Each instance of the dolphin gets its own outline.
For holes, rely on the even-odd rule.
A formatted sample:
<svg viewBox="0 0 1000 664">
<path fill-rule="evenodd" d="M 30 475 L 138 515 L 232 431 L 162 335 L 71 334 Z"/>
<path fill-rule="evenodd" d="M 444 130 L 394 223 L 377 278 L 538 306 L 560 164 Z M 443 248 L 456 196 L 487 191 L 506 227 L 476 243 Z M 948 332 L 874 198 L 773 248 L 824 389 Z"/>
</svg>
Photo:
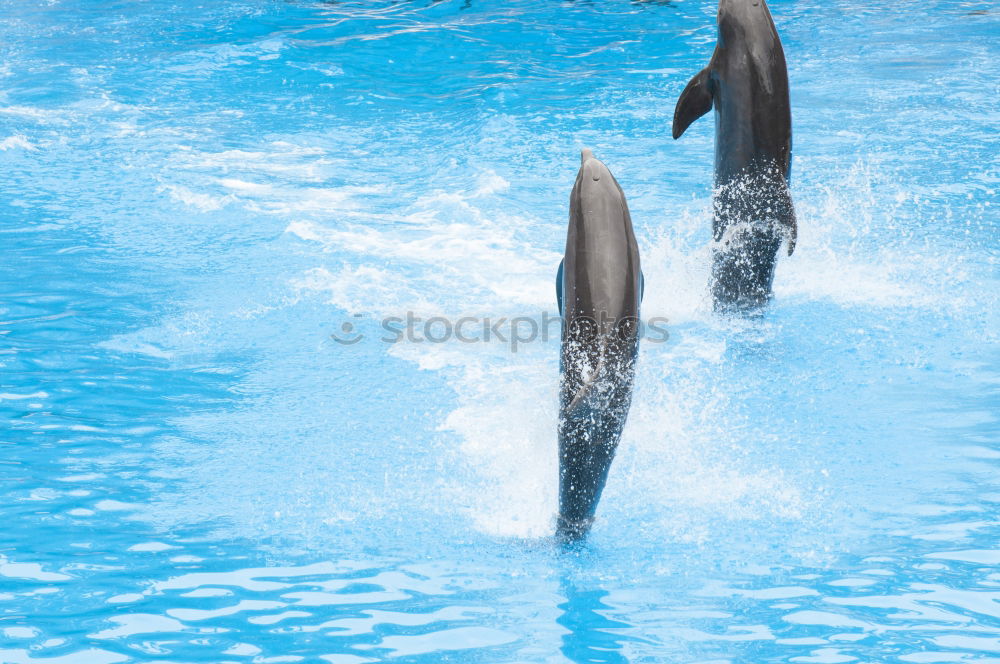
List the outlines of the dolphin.
<svg viewBox="0 0 1000 664">
<path fill-rule="evenodd" d="M 557 537 L 566 544 L 582 539 L 590 529 L 630 407 L 639 336 L 639 310 L 643 285 L 639 253 L 624 192 L 607 167 L 585 148 L 570 199 L 569 223 L 565 254 L 558 271 L 556 291 L 562 318 L 560 402 L 558 430 L 560 468 Z"/>
<path fill-rule="evenodd" d="M 765 0 L 719 0 L 717 45 L 708 65 L 691 79 L 677 101 L 672 128 L 673 139 L 678 139 L 692 122 L 714 107 L 716 123 L 714 176 L 715 182 L 713 233 L 714 239 L 712 289 L 715 310 L 753 310 L 769 301 L 778 250 L 783 239 L 788 239 L 787 254 L 794 252 L 797 234 L 796 217 L 789 189 L 792 139 L 788 78 L 782 45 Z"/>
</svg>

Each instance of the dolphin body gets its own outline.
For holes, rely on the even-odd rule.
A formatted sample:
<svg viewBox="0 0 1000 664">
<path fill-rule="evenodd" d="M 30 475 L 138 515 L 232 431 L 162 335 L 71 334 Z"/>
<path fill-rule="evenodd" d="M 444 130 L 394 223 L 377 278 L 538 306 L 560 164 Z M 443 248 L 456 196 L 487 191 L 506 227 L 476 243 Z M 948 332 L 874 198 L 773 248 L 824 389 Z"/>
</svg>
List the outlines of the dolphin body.
<svg viewBox="0 0 1000 664">
<path fill-rule="evenodd" d="M 692 78 L 677 101 L 672 128 L 673 139 L 679 138 L 693 121 L 715 108 L 716 125 L 715 154 L 714 239 L 712 289 L 715 310 L 754 310 L 770 300 L 777 253 L 783 238 L 788 238 L 788 256 L 794 251 L 797 233 L 796 217 L 789 189 L 792 138 L 787 69 L 782 46 L 765 0 L 720 0 L 718 12 L 718 40 L 709 65 Z"/>
<path fill-rule="evenodd" d="M 560 463 L 557 536 L 564 544 L 582 539 L 590 529 L 629 409 L 639 340 L 639 310 L 642 293 L 642 277 L 639 254 L 624 193 L 607 167 L 588 150 L 582 151 L 581 164 L 571 195 L 566 252 L 557 277 L 557 297 L 563 321 L 560 367 L 559 457 Z"/>
</svg>

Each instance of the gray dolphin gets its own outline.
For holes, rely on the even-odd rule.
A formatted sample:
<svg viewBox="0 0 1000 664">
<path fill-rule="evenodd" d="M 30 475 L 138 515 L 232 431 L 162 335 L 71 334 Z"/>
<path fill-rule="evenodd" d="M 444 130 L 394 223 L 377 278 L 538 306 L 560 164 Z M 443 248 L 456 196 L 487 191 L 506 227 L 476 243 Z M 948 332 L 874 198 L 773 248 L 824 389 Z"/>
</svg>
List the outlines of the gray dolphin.
<svg viewBox="0 0 1000 664">
<path fill-rule="evenodd" d="M 674 140 L 681 136 L 690 124 L 714 107 L 716 112 L 715 183 L 713 235 L 717 244 L 713 254 L 713 297 L 716 310 L 757 308 L 770 300 L 777 253 L 783 238 L 788 238 L 788 256 L 794 251 L 797 233 L 796 217 L 789 189 L 792 137 L 787 70 L 782 46 L 765 0 L 720 0 L 718 12 L 718 40 L 709 65 L 690 80 L 676 104 L 672 132 Z"/>
<path fill-rule="evenodd" d="M 642 278 L 638 249 L 624 193 L 607 167 L 585 148 L 581 156 L 582 163 L 571 194 L 569 224 L 565 254 L 557 275 L 557 297 L 563 321 L 560 367 L 559 455 L 560 461 L 558 536 L 564 543 L 579 540 L 589 531 L 630 406 L 635 364 L 639 340 L 639 310 L 642 293 Z"/>
</svg>

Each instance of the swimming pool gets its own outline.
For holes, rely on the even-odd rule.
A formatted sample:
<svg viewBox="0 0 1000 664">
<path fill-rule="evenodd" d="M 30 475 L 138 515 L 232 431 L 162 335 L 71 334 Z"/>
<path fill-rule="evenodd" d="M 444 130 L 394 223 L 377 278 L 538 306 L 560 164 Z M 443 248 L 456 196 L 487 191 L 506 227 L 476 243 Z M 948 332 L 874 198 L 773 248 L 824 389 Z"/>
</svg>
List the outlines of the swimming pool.
<svg viewBox="0 0 1000 664">
<path fill-rule="evenodd" d="M 1000 76 L 1000 13 L 993 2 L 771 2 L 789 65 L 794 135 L 793 190 L 799 217 L 799 248 L 778 264 L 773 305 L 760 322 L 713 317 L 707 290 L 713 122 L 706 117 L 676 143 L 669 137 L 675 99 L 705 62 L 715 41 L 713 2 L 483 2 L 409 2 L 0 0 L 0 232 L 0 415 L 0 663 L 229 662 L 985 662 L 1000 657 L 1000 383 L 997 99 Z M 568 199 L 584 145 L 609 165 L 628 196 L 647 278 L 642 315 L 667 318 L 669 339 L 641 346 L 632 411 L 588 547 L 565 555 L 552 546 L 558 341 L 443 340 L 443 322 L 423 328 L 429 318 L 509 319 L 554 314 L 554 277 L 565 240 Z M 419 333 L 392 344 L 383 321 L 410 314 Z"/>
</svg>

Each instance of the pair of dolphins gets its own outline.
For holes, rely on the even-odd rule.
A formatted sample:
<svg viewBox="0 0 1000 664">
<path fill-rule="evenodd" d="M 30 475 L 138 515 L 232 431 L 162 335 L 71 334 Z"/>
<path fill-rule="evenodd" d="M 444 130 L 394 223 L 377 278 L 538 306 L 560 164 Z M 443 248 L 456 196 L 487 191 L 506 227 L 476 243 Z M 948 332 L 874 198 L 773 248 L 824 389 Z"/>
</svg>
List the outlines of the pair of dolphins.
<svg viewBox="0 0 1000 664">
<path fill-rule="evenodd" d="M 557 298 L 563 319 L 559 423 L 560 488 L 556 538 L 567 543 L 582 539 L 590 529 L 630 406 L 639 338 L 639 313 L 643 284 L 639 253 L 624 193 L 608 168 L 585 149 L 570 200 L 569 226 L 565 254 L 557 276 Z M 672 127 L 673 139 L 678 139 L 692 122 L 715 107 L 716 115 L 712 279 L 713 305 L 716 311 L 757 311 L 769 300 L 778 250 L 786 238 L 790 256 L 796 243 L 796 220 L 789 189 L 791 153 L 791 121 L 786 63 L 777 31 L 764 0 L 719 0 L 717 45 L 708 65 L 690 80 L 677 102 Z"/>
</svg>

